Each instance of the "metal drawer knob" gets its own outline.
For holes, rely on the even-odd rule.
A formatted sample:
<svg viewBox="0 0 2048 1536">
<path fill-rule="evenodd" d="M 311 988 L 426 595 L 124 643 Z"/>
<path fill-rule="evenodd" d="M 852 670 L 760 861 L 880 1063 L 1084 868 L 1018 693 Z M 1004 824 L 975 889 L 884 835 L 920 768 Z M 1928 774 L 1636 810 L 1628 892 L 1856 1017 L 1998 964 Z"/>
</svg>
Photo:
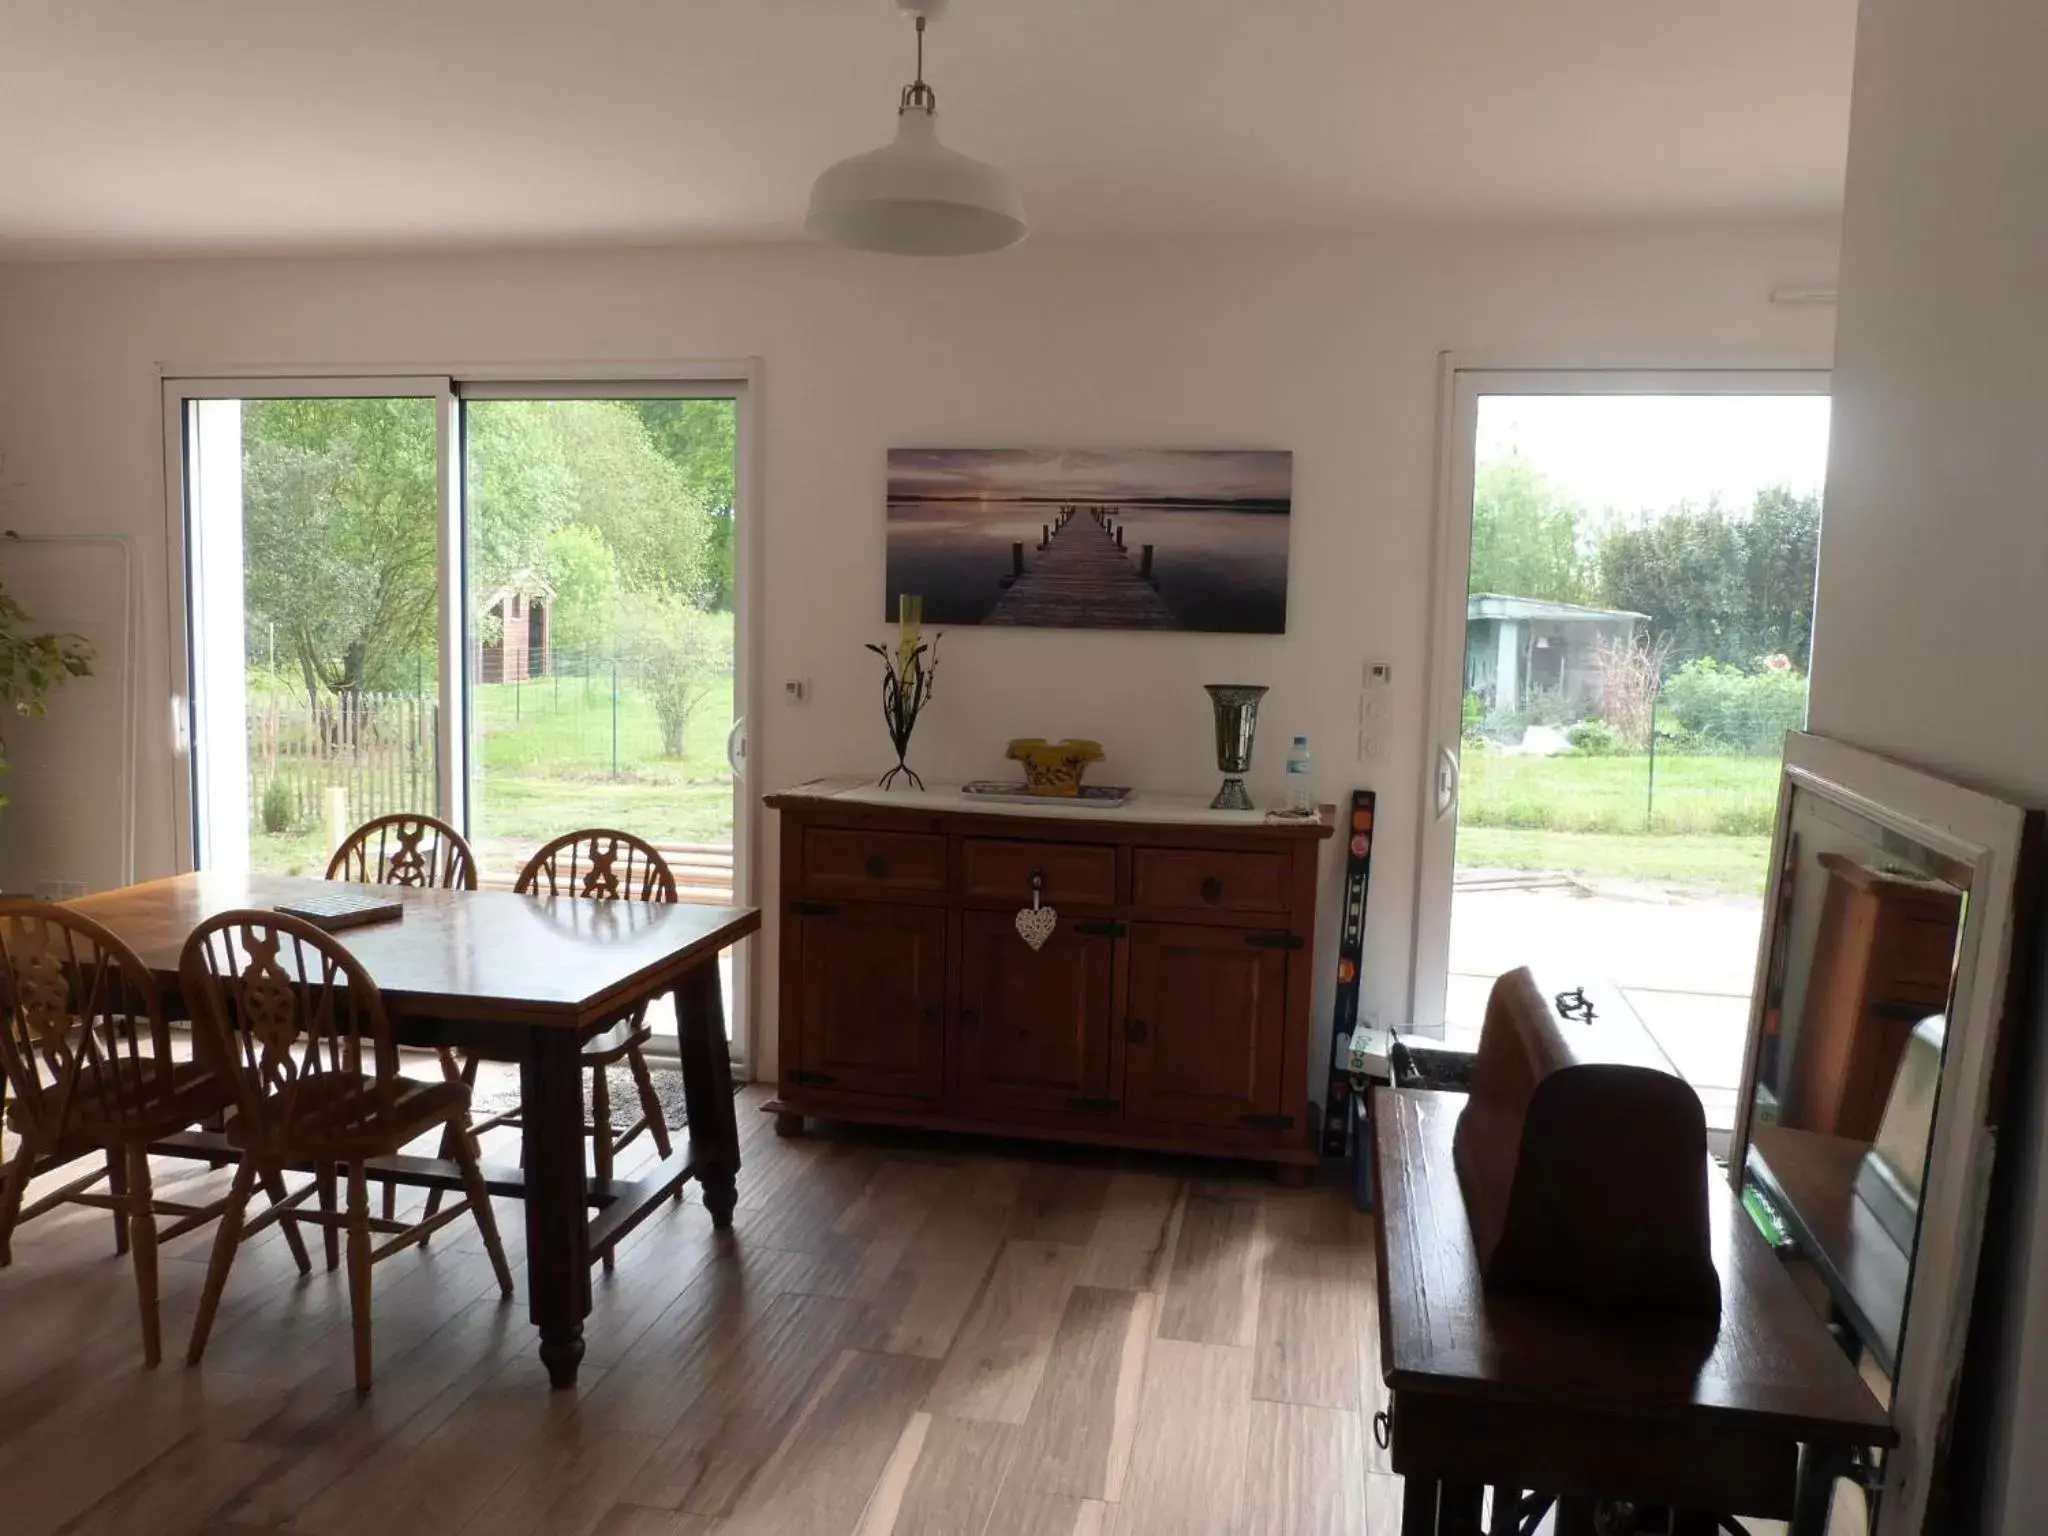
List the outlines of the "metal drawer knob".
<svg viewBox="0 0 2048 1536">
<path fill-rule="evenodd" d="M 878 880 L 886 877 L 889 866 L 888 860 L 883 855 L 876 853 L 869 856 L 865 862 L 865 873 L 868 878 Z"/>
<path fill-rule="evenodd" d="M 1200 888 L 1200 894 L 1205 902 L 1215 904 L 1221 900 L 1223 893 L 1223 884 L 1219 877 L 1209 876 L 1204 879 Z"/>
</svg>

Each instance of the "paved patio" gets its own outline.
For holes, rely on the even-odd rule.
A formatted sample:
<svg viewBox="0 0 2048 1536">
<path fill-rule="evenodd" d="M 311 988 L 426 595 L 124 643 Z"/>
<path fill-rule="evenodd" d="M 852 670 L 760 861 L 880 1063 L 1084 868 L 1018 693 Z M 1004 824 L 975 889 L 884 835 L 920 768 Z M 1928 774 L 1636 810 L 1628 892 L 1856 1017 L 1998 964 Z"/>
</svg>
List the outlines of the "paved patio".
<svg viewBox="0 0 2048 1536">
<path fill-rule="evenodd" d="M 1489 988 L 1500 973 L 1525 963 L 1566 984 L 1592 983 L 1614 990 L 1632 1007 L 1674 1066 L 1700 1093 L 1710 1129 L 1729 1129 L 1733 1120 L 1763 906 L 1761 898 L 1698 892 L 1662 885 L 1518 871 L 1460 868 L 1454 893 L 1447 1013 L 1451 1037 L 1479 1028 Z"/>
</svg>

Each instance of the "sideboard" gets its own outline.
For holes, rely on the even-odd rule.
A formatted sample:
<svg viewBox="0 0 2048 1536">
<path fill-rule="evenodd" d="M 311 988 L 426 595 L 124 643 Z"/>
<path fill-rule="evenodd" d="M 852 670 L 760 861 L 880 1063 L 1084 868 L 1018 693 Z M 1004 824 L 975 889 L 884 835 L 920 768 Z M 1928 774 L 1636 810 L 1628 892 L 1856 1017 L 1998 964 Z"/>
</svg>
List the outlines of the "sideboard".
<svg viewBox="0 0 2048 1536">
<path fill-rule="evenodd" d="M 974 801 L 956 791 L 893 792 L 817 783 L 765 798 L 781 817 L 778 1095 L 769 1105 L 783 1134 L 799 1134 L 806 1116 L 1254 1159 L 1304 1171 L 1316 1160 L 1307 1096 L 1320 842 L 1333 834 L 1334 811 L 1295 821 L 1207 809 L 1200 799 L 1140 794 L 1116 809 Z M 1057 915 L 1042 948 L 1027 944 L 1016 921 L 1035 898 Z"/>
</svg>

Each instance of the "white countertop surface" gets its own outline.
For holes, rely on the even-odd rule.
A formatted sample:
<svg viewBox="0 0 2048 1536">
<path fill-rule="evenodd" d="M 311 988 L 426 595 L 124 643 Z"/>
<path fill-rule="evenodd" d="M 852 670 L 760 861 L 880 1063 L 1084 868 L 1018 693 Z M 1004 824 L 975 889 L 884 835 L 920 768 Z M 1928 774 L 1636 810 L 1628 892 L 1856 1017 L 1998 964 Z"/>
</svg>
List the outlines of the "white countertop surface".
<svg viewBox="0 0 2048 1536">
<path fill-rule="evenodd" d="M 1057 798 L 1016 800 L 964 795 L 958 785 L 933 785 L 922 791 L 902 786 L 884 789 L 873 784 L 838 780 L 820 780 L 795 786 L 785 793 L 843 802 L 953 813 L 959 812 L 1021 817 L 1237 826 L 1300 825 L 1305 820 L 1265 810 L 1241 811 L 1211 810 L 1206 797 L 1135 790 L 1119 805 L 1110 806 Z"/>
</svg>

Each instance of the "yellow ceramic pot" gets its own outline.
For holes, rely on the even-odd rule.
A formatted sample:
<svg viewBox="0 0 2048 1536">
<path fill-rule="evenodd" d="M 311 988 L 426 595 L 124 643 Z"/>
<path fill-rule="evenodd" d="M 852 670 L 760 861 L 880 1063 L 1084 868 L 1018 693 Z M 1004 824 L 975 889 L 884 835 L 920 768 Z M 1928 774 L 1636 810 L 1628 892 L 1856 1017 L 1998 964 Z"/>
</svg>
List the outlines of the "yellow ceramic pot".
<svg viewBox="0 0 2048 1536">
<path fill-rule="evenodd" d="M 1040 738 L 1013 739 L 1008 745 L 1006 757 L 1022 764 L 1027 788 L 1032 794 L 1053 797 L 1074 797 L 1079 794 L 1082 778 L 1088 765 L 1103 760 L 1105 754 L 1099 743 L 1088 740 L 1065 740 L 1052 744 Z"/>
</svg>

